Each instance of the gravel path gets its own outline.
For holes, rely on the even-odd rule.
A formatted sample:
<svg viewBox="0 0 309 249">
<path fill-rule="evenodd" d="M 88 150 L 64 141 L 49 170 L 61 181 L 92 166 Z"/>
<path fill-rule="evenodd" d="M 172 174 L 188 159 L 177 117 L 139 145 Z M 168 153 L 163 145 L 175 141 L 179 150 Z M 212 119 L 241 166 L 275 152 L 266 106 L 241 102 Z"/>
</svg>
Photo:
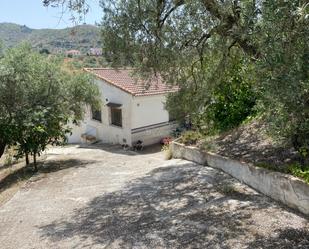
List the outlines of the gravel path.
<svg viewBox="0 0 309 249">
<path fill-rule="evenodd" d="M 165 161 L 161 152 L 146 151 L 141 154 L 125 151 L 116 146 L 101 145 L 96 147 L 82 147 L 74 146 L 49 150 L 43 169 L 35 176 L 9 201 L 0 207 L 0 248 L 115 248 L 238 248 L 287 248 L 309 248 L 309 223 L 307 218 L 275 202 L 219 171 L 190 162 L 176 159 Z"/>
</svg>

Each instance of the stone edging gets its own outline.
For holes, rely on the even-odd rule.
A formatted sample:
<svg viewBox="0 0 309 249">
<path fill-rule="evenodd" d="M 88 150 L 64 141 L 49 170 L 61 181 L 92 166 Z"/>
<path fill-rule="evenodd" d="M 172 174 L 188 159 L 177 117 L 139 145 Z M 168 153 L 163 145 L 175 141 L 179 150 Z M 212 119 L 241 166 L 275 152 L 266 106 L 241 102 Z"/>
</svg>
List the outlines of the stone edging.
<svg viewBox="0 0 309 249">
<path fill-rule="evenodd" d="M 266 169 L 253 166 L 247 163 L 241 162 L 209 152 L 204 152 L 195 147 L 190 146 L 186 146 L 175 141 L 171 145 L 172 152 L 174 158 L 181 158 L 198 163 L 199 164 L 205 165 L 222 170 L 240 181 L 250 186 L 260 192 L 276 200 L 281 202 L 290 207 L 294 208 L 307 215 L 309 215 L 309 185 L 300 179 L 283 173 L 271 171 Z"/>
</svg>

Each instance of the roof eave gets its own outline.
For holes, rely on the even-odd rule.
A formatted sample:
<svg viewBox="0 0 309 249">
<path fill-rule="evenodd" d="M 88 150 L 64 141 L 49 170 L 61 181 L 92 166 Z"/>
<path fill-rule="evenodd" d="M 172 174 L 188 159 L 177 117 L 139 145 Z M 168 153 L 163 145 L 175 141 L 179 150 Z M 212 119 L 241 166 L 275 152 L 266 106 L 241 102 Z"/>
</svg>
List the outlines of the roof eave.
<svg viewBox="0 0 309 249">
<path fill-rule="evenodd" d="M 84 70 L 92 74 L 98 78 L 99 79 L 103 80 L 111 85 L 124 91 L 129 94 L 134 96 L 134 93 L 116 84 L 112 81 L 111 81 L 92 71 L 92 70 L 96 70 L 96 68 L 89 68 L 84 68 Z M 99 68 L 97 68 L 97 69 L 101 69 Z"/>
</svg>

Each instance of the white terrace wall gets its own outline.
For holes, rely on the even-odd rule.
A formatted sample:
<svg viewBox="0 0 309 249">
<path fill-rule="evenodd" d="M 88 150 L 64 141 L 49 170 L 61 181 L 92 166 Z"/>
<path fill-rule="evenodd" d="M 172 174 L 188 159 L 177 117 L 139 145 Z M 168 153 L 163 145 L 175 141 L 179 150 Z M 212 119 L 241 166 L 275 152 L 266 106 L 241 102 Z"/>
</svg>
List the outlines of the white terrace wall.
<svg viewBox="0 0 309 249">
<path fill-rule="evenodd" d="M 234 160 L 209 152 L 204 152 L 194 147 L 184 145 L 173 141 L 172 146 L 173 158 L 181 158 L 219 169 L 229 174 L 240 181 L 245 183 L 260 192 L 272 198 L 285 204 L 290 207 L 298 210 L 307 215 L 309 215 L 309 185 L 303 181 L 293 176 L 276 172 L 270 171 L 266 169 L 256 167 L 250 164 Z"/>
</svg>

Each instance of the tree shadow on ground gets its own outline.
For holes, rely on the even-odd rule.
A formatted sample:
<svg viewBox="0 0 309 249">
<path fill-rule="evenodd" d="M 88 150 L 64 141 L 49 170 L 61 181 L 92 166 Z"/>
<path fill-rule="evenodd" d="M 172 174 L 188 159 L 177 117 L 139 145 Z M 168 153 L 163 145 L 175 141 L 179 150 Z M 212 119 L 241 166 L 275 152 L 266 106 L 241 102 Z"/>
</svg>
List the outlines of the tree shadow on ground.
<svg viewBox="0 0 309 249">
<path fill-rule="evenodd" d="M 248 249 L 255 248 L 272 249 L 276 248 L 285 249 L 297 248 L 302 249 L 309 248 L 309 230 L 303 229 L 297 229 L 288 228 L 284 229 L 279 229 L 274 232 L 271 236 L 266 238 L 261 236 L 257 236 L 257 238 L 247 246 Z"/>
<path fill-rule="evenodd" d="M 42 173 L 49 173 L 56 172 L 62 170 L 64 170 L 70 168 L 82 168 L 86 167 L 86 166 L 96 162 L 95 160 L 89 160 L 73 159 L 67 158 L 69 159 L 57 160 L 48 160 L 40 167 L 39 168 L 39 172 Z"/>
<path fill-rule="evenodd" d="M 41 161 L 37 163 L 38 168 L 38 172 L 37 173 L 34 169 L 33 164 L 30 164 L 17 170 L 16 170 L 9 174 L 0 181 L 0 194 L 7 189 L 11 187 L 16 183 L 29 180 L 31 177 L 37 174 L 43 173 L 45 174 L 59 171 L 74 167 L 75 168 L 77 168 L 84 167 L 96 161 L 86 160 L 66 159 L 64 160 L 49 160 L 45 162 Z"/>
<path fill-rule="evenodd" d="M 239 248 L 236 243 L 246 243 L 245 237 L 252 236 L 248 227 L 254 224 L 253 212 L 267 211 L 268 208 L 279 206 L 267 198 L 253 191 L 221 191 L 223 185 L 236 185 L 240 183 L 223 173 L 207 167 L 198 167 L 189 163 L 185 165 L 164 167 L 153 170 L 145 177 L 134 180 L 121 190 L 109 193 L 95 198 L 84 207 L 75 211 L 74 215 L 44 226 L 40 227 L 42 238 L 47 238 L 58 244 L 66 240 L 79 240 L 81 246 L 85 244 L 90 247 L 99 246 L 99 248 Z"/>
<path fill-rule="evenodd" d="M 26 168 L 26 166 L 14 171 L 13 172 L 8 174 L 3 178 L 1 179 L 0 184 L 0 194 L 4 191 L 12 186 L 18 182 L 27 180 L 31 178 L 35 173 L 32 166 L 30 165 L 28 166 Z"/>
<path fill-rule="evenodd" d="M 117 154 L 132 156 L 143 155 L 147 155 L 157 153 L 161 151 L 162 147 L 163 146 L 159 144 L 155 144 L 150 146 L 145 146 L 142 150 L 138 151 L 132 150 L 132 148 L 123 149 L 121 145 L 103 144 L 104 143 L 100 144 L 96 144 L 88 145 L 83 144 L 79 145 L 79 148 L 88 149 L 99 149 L 107 152 L 111 152 Z"/>
</svg>

